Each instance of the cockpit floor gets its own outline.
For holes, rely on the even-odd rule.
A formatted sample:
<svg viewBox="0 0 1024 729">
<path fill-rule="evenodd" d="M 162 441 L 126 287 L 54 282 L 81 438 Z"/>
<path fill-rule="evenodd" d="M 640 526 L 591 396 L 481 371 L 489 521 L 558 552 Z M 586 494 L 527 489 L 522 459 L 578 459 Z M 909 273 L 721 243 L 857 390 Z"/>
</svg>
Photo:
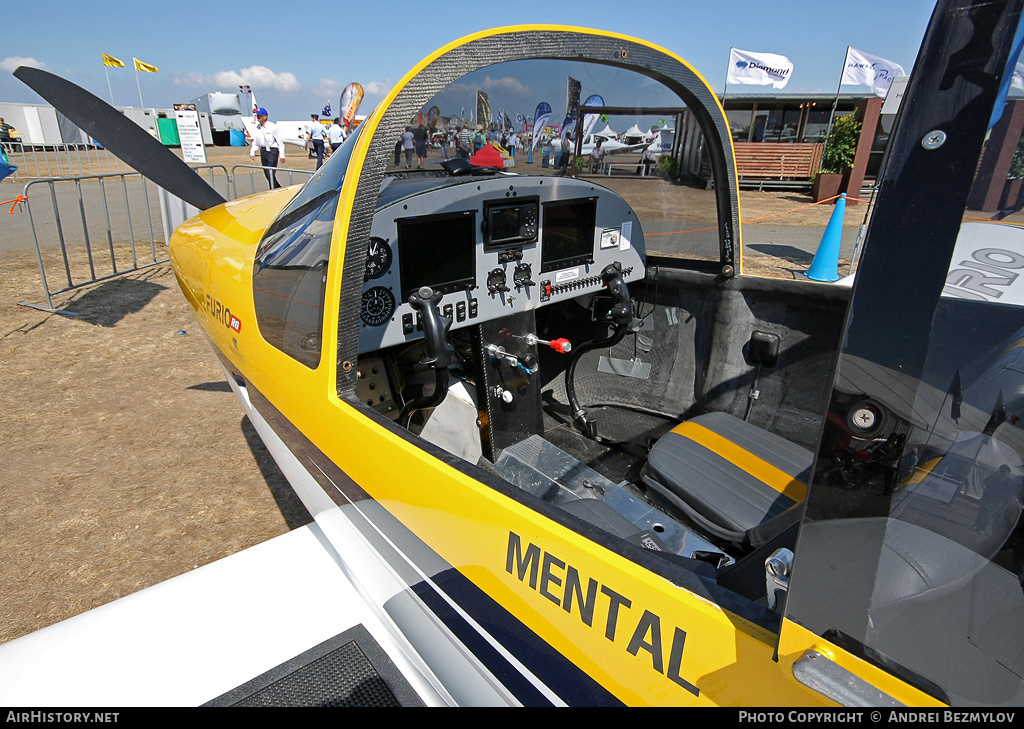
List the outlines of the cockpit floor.
<svg viewBox="0 0 1024 729">
<path fill-rule="evenodd" d="M 646 460 L 649 445 L 677 424 L 659 416 L 637 412 L 614 406 L 587 408 L 588 418 L 597 424 L 600 441 L 596 441 L 583 435 L 571 421 L 567 414 L 569 408 L 550 401 L 545 403 L 544 411 L 545 423 L 545 439 L 615 483 L 626 481 L 638 483 L 640 469 Z"/>
</svg>

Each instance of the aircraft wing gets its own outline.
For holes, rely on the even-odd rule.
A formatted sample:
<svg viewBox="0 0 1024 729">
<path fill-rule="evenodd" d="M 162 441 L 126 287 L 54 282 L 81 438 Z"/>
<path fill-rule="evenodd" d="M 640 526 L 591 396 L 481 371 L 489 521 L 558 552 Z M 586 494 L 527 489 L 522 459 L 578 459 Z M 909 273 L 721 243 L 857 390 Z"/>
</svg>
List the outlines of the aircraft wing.
<svg viewBox="0 0 1024 729">
<path fill-rule="evenodd" d="M 307 137 L 307 128 L 310 122 L 308 121 L 281 121 L 277 123 L 281 132 L 282 138 L 286 145 L 293 145 L 304 149 Z"/>
<path fill-rule="evenodd" d="M 341 656 L 363 667 L 348 676 L 363 674 L 359 682 L 376 683 L 383 703 L 414 705 L 446 703 L 427 681 L 415 663 L 415 653 L 397 644 L 387 616 L 373 612 L 362 597 L 360 587 L 347 578 L 319 526 L 311 524 L 180 576 L 0 646 L 0 693 L 9 706 L 156 706 L 257 704 L 267 695 L 259 691 L 267 682 L 300 682 L 304 697 L 324 696 L 339 689 L 308 683 L 301 672 L 312 665 L 322 670 Z M 347 680 L 340 672 L 334 680 Z"/>
<path fill-rule="evenodd" d="M 624 145 L 620 147 L 608 147 L 606 152 L 610 155 L 625 153 L 642 151 L 647 145 L 642 143 L 638 144 Z"/>
<path fill-rule="evenodd" d="M 305 148 L 306 138 L 307 133 L 306 128 L 309 122 L 291 121 L 276 122 L 282 135 L 282 139 L 286 145 L 293 145 L 301 148 Z M 255 133 L 256 127 L 255 122 L 250 118 L 242 117 L 247 136 L 252 139 Z"/>
</svg>

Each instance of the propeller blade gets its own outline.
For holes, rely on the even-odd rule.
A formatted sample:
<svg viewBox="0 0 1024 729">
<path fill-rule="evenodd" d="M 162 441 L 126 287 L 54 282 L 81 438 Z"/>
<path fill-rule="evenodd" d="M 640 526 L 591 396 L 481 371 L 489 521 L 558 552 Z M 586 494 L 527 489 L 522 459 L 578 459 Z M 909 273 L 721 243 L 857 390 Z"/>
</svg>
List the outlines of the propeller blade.
<svg viewBox="0 0 1024 729">
<path fill-rule="evenodd" d="M 12 74 L 27 85 L 80 128 L 127 164 L 164 189 L 200 210 L 205 210 L 227 201 L 186 164 L 145 130 L 113 107 L 84 89 L 58 76 L 36 68 L 20 66 Z"/>
</svg>

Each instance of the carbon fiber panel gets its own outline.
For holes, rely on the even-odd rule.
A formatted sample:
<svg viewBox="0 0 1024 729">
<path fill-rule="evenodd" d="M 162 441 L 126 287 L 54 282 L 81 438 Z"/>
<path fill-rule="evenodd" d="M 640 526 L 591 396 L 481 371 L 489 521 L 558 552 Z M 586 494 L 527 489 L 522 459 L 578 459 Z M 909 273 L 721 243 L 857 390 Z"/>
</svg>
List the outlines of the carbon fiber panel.
<svg viewBox="0 0 1024 729">
<path fill-rule="evenodd" d="M 379 707 L 422 706 L 422 702 L 370 634 L 361 626 L 357 626 L 209 702 L 204 706 L 283 707 Z"/>
</svg>

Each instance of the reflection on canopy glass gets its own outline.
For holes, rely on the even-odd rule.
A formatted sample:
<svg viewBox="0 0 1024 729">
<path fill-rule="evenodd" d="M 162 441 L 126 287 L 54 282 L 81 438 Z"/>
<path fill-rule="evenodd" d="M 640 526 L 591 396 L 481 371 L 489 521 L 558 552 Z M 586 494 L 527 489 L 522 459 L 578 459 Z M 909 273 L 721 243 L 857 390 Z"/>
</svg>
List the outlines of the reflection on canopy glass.
<svg viewBox="0 0 1024 729">
<path fill-rule="evenodd" d="M 548 176 L 577 176 L 620 194 L 635 211 L 647 240 L 648 253 L 709 261 L 719 260 L 718 219 L 704 139 L 694 116 L 679 97 L 661 83 L 634 72 L 591 63 L 539 60 L 495 64 L 466 75 L 437 93 L 411 122 L 413 129 L 422 124 L 448 157 L 471 157 L 482 145 L 496 144 L 507 157 L 506 170 L 519 175 Z M 563 138 L 568 136 L 569 153 L 563 156 Z"/>
</svg>

